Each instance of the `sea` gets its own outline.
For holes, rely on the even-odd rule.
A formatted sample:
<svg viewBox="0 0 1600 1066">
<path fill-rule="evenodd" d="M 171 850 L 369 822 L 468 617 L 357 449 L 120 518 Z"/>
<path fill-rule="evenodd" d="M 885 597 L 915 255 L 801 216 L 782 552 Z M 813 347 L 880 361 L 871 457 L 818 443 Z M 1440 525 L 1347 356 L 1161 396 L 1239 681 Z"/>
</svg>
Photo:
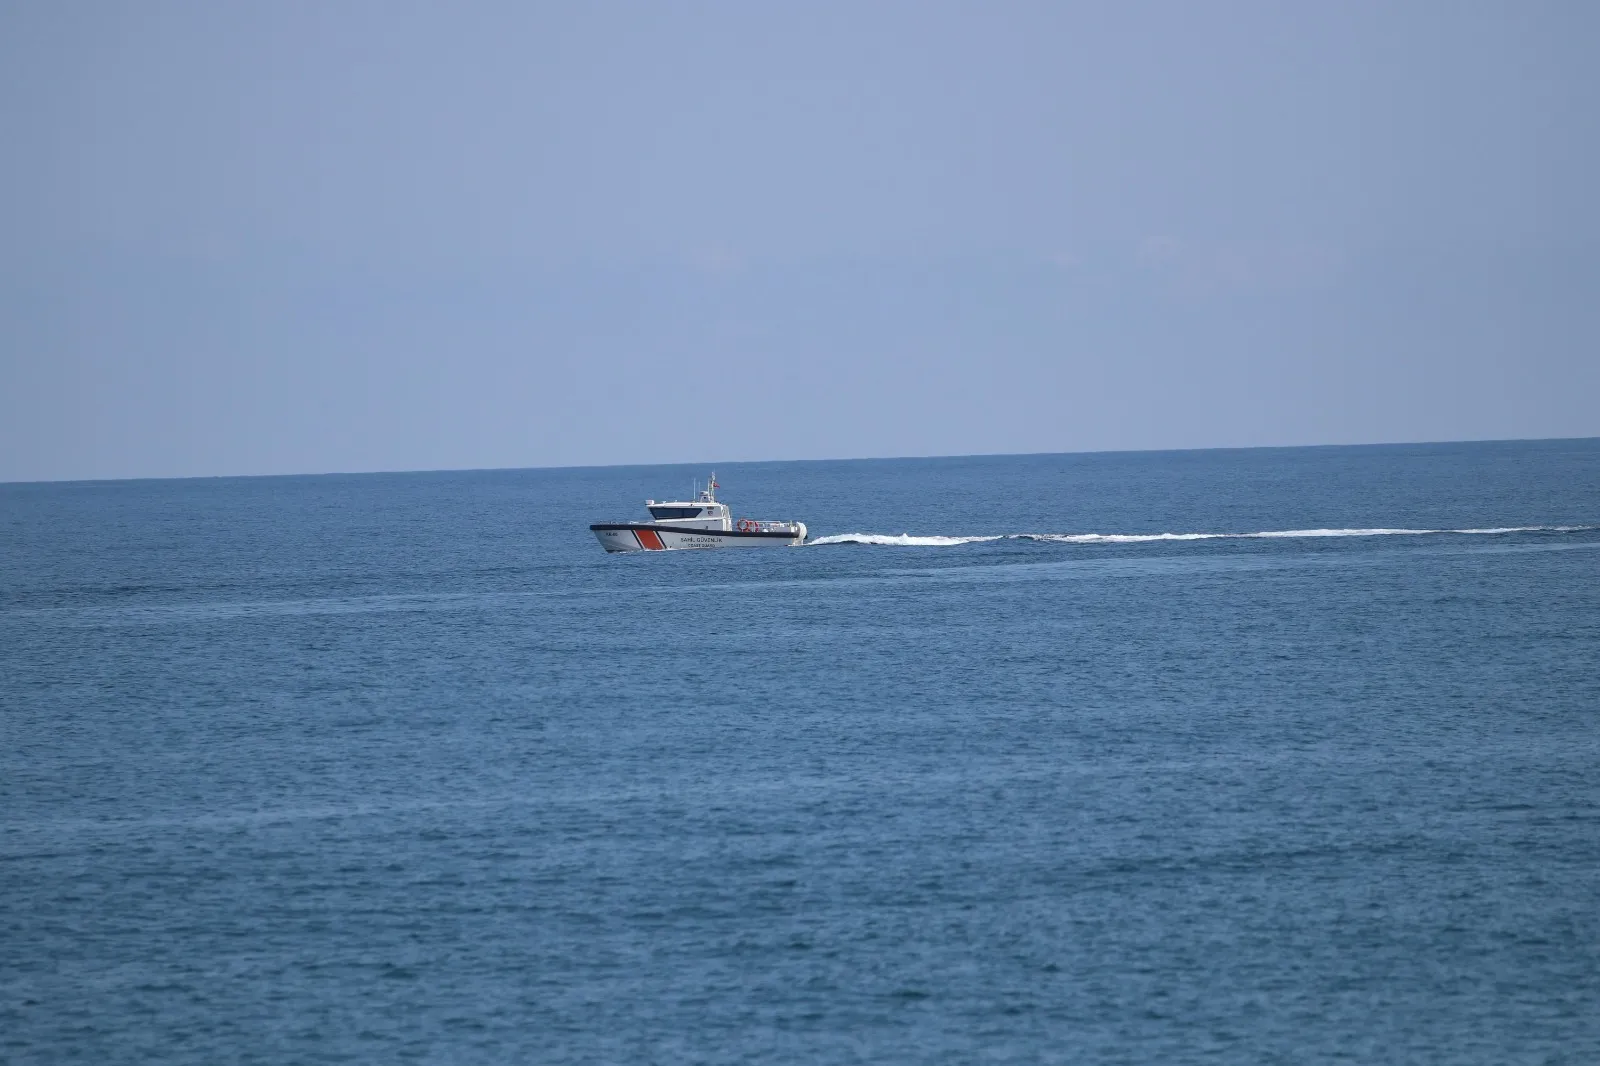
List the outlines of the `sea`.
<svg viewBox="0 0 1600 1066">
<path fill-rule="evenodd" d="M 17 484 L 0 485 L 0 1060 L 9 1063 L 1246 1063 L 1589 1064 L 1600 1062 L 1600 440 Z M 604 554 L 587 524 L 642 518 L 644 498 L 680 499 L 714 470 L 735 516 L 806 521 L 812 543 L 770 551 Z"/>
</svg>

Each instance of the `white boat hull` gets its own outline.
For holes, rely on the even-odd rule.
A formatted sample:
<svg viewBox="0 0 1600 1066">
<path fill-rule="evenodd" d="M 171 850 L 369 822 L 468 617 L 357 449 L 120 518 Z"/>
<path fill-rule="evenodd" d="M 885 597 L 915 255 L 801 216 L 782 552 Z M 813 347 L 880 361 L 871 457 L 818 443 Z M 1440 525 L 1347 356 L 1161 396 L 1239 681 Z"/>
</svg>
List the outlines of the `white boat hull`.
<svg viewBox="0 0 1600 1066">
<path fill-rule="evenodd" d="M 603 547 L 610 552 L 777 547 L 801 546 L 807 537 L 804 523 L 795 523 L 791 530 L 729 530 L 678 528 L 662 524 L 603 523 L 590 526 Z"/>
</svg>

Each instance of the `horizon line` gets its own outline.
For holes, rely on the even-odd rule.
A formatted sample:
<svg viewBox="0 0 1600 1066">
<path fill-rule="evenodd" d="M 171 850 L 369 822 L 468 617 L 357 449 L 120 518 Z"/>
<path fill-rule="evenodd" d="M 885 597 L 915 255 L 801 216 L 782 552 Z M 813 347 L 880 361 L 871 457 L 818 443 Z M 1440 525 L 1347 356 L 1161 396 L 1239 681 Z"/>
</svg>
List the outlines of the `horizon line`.
<svg viewBox="0 0 1600 1066">
<path fill-rule="evenodd" d="M 0 481 L 0 487 L 37 485 L 107 484 L 120 482 L 329 477 L 390 476 L 408 474 L 478 473 L 527 471 L 600 470 L 635 468 L 731 465 L 760 465 L 784 463 L 887 462 L 912 460 L 1179 453 L 1200 452 L 1333 449 L 1344 448 L 1422 447 L 1461 444 L 1502 444 L 1600 441 L 1600 436 L 1567 437 L 1483 438 L 1444 440 L 1413 440 L 1283 445 L 1242 445 L 1174 448 L 1118 448 L 1025 452 L 981 452 L 946 454 L 814 457 L 790 459 L 752 459 L 686 460 L 646 463 L 602 463 L 546 465 L 344 470 L 230 474 L 209 474 L 71 478 L 43 478 Z"/>
</svg>

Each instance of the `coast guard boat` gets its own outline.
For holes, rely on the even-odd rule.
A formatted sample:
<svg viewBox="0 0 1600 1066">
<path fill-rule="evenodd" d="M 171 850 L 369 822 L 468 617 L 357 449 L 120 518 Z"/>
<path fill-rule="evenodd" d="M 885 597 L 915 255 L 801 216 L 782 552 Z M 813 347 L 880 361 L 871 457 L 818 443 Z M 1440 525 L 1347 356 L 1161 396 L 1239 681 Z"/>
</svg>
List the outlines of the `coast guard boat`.
<svg viewBox="0 0 1600 1066">
<path fill-rule="evenodd" d="M 807 529 L 803 522 L 760 521 L 744 518 L 733 521 L 728 506 L 715 498 L 715 491 L 719 486 L 713 473 L 705 489 L 698 491 L 695 499 L 687 501 L 645 501 L 652 521 L 641 523 L 593 523 L 590 528 L 606 551 L 613 552 L 695 549 L 800 546 L 806 541 Z"/>
</svg>

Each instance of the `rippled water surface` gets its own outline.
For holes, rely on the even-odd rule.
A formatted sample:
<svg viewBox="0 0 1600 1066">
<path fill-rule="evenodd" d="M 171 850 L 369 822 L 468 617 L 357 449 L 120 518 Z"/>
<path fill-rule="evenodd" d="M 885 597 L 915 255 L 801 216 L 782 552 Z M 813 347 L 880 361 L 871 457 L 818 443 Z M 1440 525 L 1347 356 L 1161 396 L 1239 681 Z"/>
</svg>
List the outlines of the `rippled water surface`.
<svg viewBox="0 0 1600 1066">
<path fill-rule="evenodd" d="M 669 467 L 0 486 L 0 1060 L 12 1062 L 1219 1062 L 1594 1063 L 1600 1051 L 1600 441 L 721 465 L 722 494 L 740 516 L 805 519 L 819 544 L 791 550 L 604 555 L 586 525 L 642 515 L 642 499 L 680 495 L 707 470 Z"/>
</svg>

